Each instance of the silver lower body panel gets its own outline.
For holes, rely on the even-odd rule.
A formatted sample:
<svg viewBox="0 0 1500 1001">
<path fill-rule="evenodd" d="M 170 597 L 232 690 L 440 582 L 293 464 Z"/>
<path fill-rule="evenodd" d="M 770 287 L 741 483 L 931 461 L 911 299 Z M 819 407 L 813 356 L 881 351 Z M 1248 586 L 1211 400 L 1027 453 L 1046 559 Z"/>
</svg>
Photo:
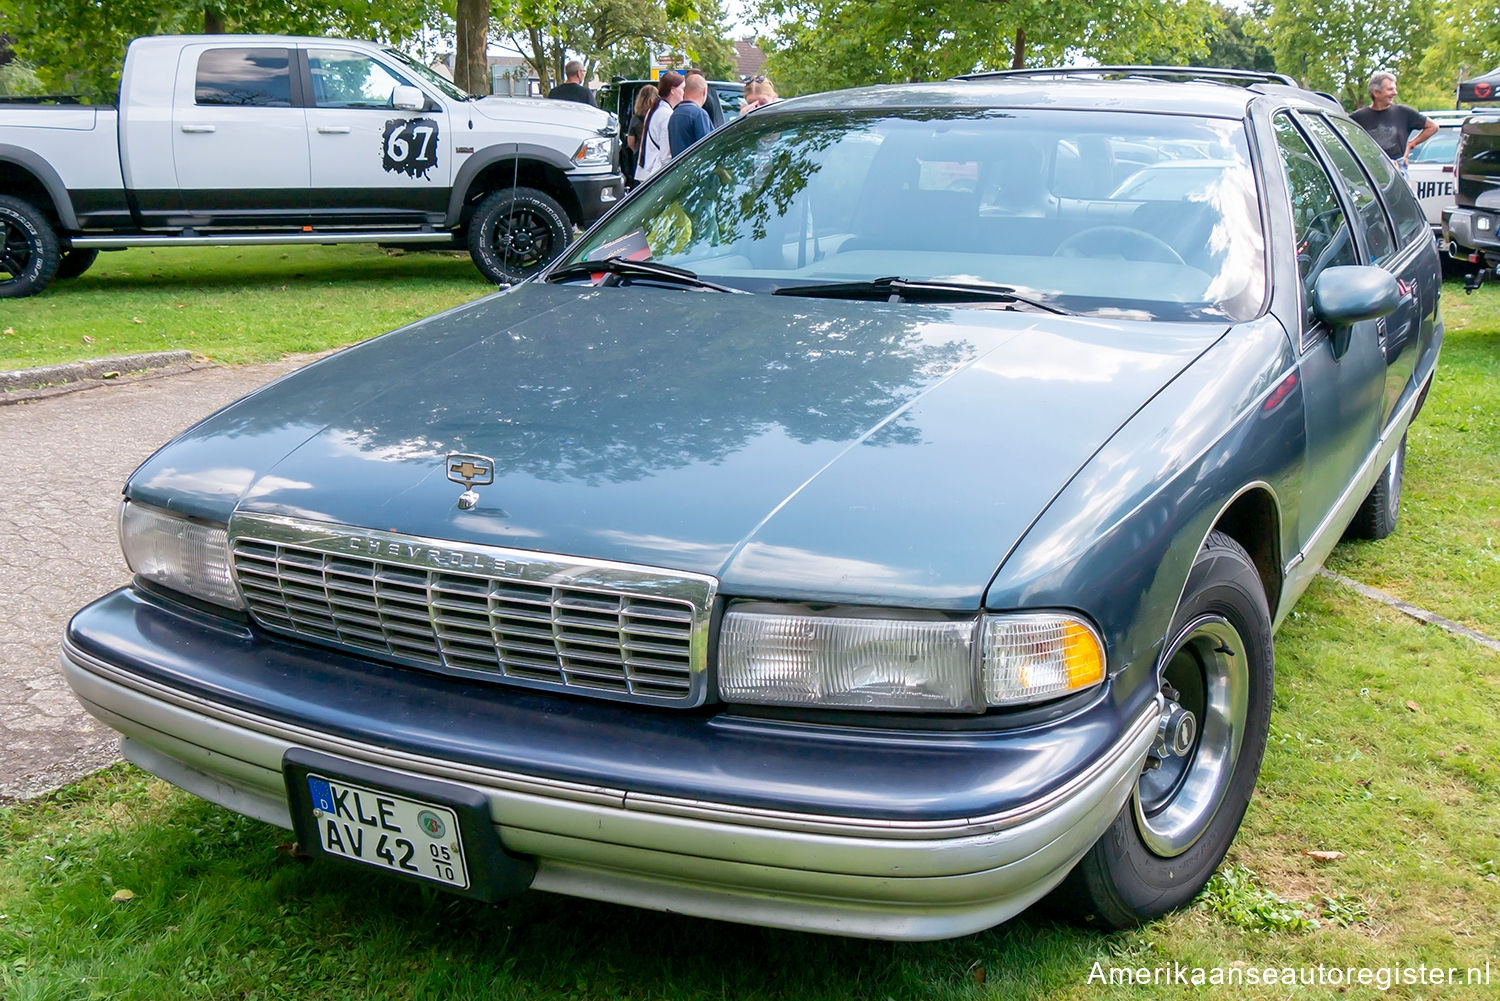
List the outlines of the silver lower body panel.
<svg viewBox="0 0 1500 1001">
<path fill-rule="evenodd" d="M 1054 887 L 1103 833 L 1128 801 L 1156 730 L 1158 711 L 1154 703 L 1069 792 L 1005 821 L 945 822 L 884 832 L 869 820 L 760 812 L 753 817 L 727 806 L 632 795 L 623 790 L 561 783 L 420 756 L 297 728 L 143 680 L 65 644 L 61 657 L 64 674 L 87 710 L 123 735 L 122 752 L 138 766 L 196 795 L 262 821 L 291 827 L 281 759 L 290 747 L 309 748 L 402 775 L 460 783 L 483 794 L 500 840 L 508 851 L 536 859 L 536 889 L 704 917 L 833 934 L 905 940 L 950 938 L 987 928 L 1019 913 Z"/>
</svg>

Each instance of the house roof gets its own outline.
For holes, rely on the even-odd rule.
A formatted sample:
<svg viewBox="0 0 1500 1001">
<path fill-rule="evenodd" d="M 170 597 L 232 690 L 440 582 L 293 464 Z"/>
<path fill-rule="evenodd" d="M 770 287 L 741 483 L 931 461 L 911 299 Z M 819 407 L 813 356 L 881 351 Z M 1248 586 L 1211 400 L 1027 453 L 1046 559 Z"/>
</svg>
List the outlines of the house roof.
<svg viewBox="0 0 1500 1001">
<path fill-rule="evenodd" d="M 763 73 L 766 62 L 765 53 L 750 39 L 734 41 L 735 57 L 735 75 L 737 79 L 742 79 Z"/>
</svg>

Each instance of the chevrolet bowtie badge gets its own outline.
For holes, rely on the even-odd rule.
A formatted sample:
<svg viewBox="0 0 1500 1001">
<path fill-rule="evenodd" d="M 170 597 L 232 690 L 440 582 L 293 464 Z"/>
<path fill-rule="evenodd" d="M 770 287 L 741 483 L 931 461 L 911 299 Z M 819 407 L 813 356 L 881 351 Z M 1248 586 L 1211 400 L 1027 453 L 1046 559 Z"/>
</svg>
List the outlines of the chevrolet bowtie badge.
<svg viewBox="0 0 1500 1001">
<path fill-rule="evenodd" d="M 460 510 L 472 510 L 479 502 L 479 495 L 473 488 L 477 485 L 487 485 L 493 483 L 495 463 L 491 458 L 476 454 L 450 453 L 446 459 L 447 477 L 450 481 L 462 484 L 466 489 L 457 502 Z"/>
</svg>

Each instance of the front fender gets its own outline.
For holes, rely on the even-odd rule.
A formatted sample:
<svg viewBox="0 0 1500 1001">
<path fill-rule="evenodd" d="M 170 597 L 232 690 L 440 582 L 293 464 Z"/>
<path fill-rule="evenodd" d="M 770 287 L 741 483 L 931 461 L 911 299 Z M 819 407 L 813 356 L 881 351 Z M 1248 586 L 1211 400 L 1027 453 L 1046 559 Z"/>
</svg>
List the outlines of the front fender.
<svg viewBox="0 0 1500 1001">
<path fill-rule="evenodd" d="M 1270 317 L 1234 327 L 1146 405 L 1079 471 L 1003 562 L 986 592 L 985 607 L 994 610 L 1047 607 L 1077 608 L 1094 618 L 1105 640 L 1114 697 L 1127 709 L 1154 697 L 1156 664 L 1196 553 L 1225 510 L 1248 490 L 1264 490 L 1276 515 L 1277 549 L 1287 552 L 1304 465 L 1305 435 L 1299 387 L 1286 379 L 1295 372 L 1295 357 L 1284 329 Z"/>
</svg>

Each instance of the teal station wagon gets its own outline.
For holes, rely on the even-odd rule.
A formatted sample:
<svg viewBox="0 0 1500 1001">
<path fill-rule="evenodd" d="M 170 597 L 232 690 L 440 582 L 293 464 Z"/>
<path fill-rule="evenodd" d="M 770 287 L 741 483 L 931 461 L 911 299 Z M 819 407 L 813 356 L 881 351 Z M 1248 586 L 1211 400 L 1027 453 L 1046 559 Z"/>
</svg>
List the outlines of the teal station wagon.
<svg viewBox="0 0 1500 1001">
<path fill-rule="evenodd" d="M 1438 258 L 1424 214 L 1392 164 L 1337 106 L 1280 78 L 1205 71 L 1092 68 L 835 92 L 760 108 L 707 137 L 615 208 L 554 265 L 530 281 L 335 354 L 224 409 L 162 448 L 126 482 L 119 526 L 133 581 L 78 612 L 65 632 L 62 667 L 84 706 L 122 734 L 126 758 L 201 797 L 295 831 L 301 849 L 360 878 L 396 877 L 489 900 L 527 888 L 784 928 L 905 940 L 963 935 L 1008 919 L 1050 892 L 1099 925 L 1124 928 L 1189 902 L 1220 863 L 1246 811 L 1266 744 L 1273 691 L 1273 633 L 1342 535 L 1385 536 L 1396 526 L 1408 429 L 1430 387 L 1441 341 Z"/>
</svg>

